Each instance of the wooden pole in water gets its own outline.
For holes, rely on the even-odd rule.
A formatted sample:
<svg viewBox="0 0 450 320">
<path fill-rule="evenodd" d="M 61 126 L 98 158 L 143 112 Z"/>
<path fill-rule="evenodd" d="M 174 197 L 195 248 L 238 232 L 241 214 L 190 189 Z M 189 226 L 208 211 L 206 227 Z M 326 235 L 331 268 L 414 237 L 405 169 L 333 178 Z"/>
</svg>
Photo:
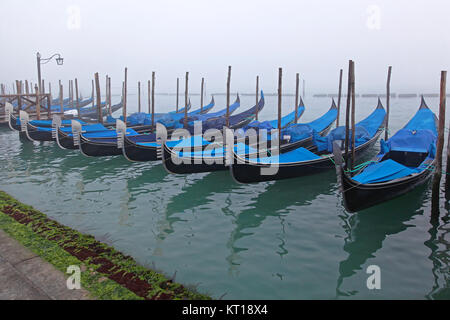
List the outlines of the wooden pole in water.
<svg viewBox="0 0 450 320">
<path fill-rule="evenodd" d="M 18 109 L 19 111 L 22 110 L 22 101 L 21 96 L 22 92 L 21 87 L 21 82 L 17 80 L 16 81 L 16 88 L 18 96 Z"/>
<path fill-rule="evenodd" d="M 42 80 L 42 87 L 40 89 L 41 93 L 44 94 L 45 94 L 45 83 L 43 78 Z"/>
<path fill-rule="evenodd" d="M 154 131 L 155 129 L 155 94 L 154 96 L 155 90 L 155 73 L 153 70 L 152 75 L 152 88 L 151 92 L 152 96 L 151 100 L 152 106 L 152 127 Z"/>
<path fill-rule="evenodd" d="M 349 60 L 348 75 L 348 82 L 347 95 L 346 116 L 346 122 L 345 127 L 346 125 L 345 132 L 345 169 L 349 168 L 348 167 L 349 157 L 349 136 L 350 116 L 351 95 L 351 66 L 352 62 L 353 61 Z"/>
<path fill-rule="evenodd" d="M 141 84 L 139 80 L 138 82 L 138 111 L 140 114 L 141 110 Z"/>
<path fill-rule="evenodd" d="M 59 82 L 59 95 L 60 107 L 60 111 L 63 115 L 64 111 L 63 100 L 64 99 L 63 96 L 63 86 L 61 82 L 61 79 Z M 79 117 L 81 117 L 79 113 L 78 116 Z"/>
<path fill-rule="evenodd" d="M 46 97 L 47 105 L 47 116 L 49 120 L 51 117 L 52 110 L 51 109 L 51 95 L 49 94 L 44 97 L 45 99 Z"/>
<path fill-rule="evenodd" d="M 201 92 L 200 107 L 200 114 L 203 110 L 203 100 L 204 84 L 204 79 L 202 76 L 201 85 Z"/>
<path fill-rule="evenodd" d="M 29 87 L 28 80 L 25 80 L 25 90 L 26 94 L 29 94 Z M 3 84 L 2 87 L 2 94 L 4 94 Z"/>
<path fill-rule="evenodd" d="M 152 81 L 148 80 L 148 113 L 151 114 L 151 82 Z"/>
<path fill-rule="evenodd" d="M 338 109 L 337 113 L 336 126 L 337 128 L 339 126 L 340 114 L 341 97 L 342 93 L 342 85 L 343 73 L 343 69 L 340 69 L 339 84 L 338 99 L 338 103 L 337 107 Z"/>
<path fill-rule="evenodd" d="M 99 123 L 103 123 L 102 109 L 101 102 L 100 86 L 99 77 L 98 73 L 95 73 L 95 81 L 96 91 L 97 99 L 96 97 L 97 102 L 97 106 L 98 120 Z"/>
<path fill-rule="evenodd" d="M 229 115 L 230 97 L 230 91 L 231 73 L 231 66 L 228 66 L 228 70 L 227 85 L 227 102 L 226 119 L 226 127 L 229 127 Z"/>
<path fill-rule="evenodd" d="M 188 96 L 188 80 L 189 72 L 186 72 L 185 79 L 185 101 L 184 118 L 184 127 L 187 128 L 187 114 Z"/>
<path fill-rule="evenodd" d="M 108 99 L 109 111 L 109 115 L 112 116 L 112 99 L 111 95 L 112 97 L 111 90 L 111 79 L 108 75 Z"/>
<path fill-rule="evenodd" d="M 259 98 L 259 76 L 256 76 L 256 89 L 255 96 L 256 100 L 255 105 L 256 106 L 255 120 L 258 120 L 258 116 L 259 110 L 258 106 Z"/>
<path fill-rule="evenodd" d="M 40 120 L 40 95 L 39 88 L 36 84 L 35 88 L 36 98 L 36 119 L 39 120 Z"/>
<path fill-rule="evenodd" d="M 179 78 L 177 78 L 177 84 L 176 99 L 176 111 L 178 114 L 179 104 Z"/>
<path fill-rule="evenodd" d="M 74 81 L 72 80 L 70 81 L 71 89 L 71 103 L 72 111 L 75 107 L 74 94 Z"/>
<path fill-rule="evenodd" d="M 440 90 L 440 102 L 439 115 L 438 136 L 436 152 L 436 163 L 432 189 L 432 217 L 439 217 L 439 201 L 440 185 L 442 174 L 442 156 L 444 144 L 445 118 L 446 96 L 446 83 L 447 71 L 441 71 Z"/>
<path fill-rule="evenodd" d="M 282 92 L 282 69 L 280 66 L 279 70 L 278 85 L 278 129 L 280 135 L 281 129 L 281 118 Z"/>
<path fill-rule="evenodd" d="M 447 142 L 447 156 L 446 169 L 445 174 L 446 172 L 446 181 L 445 186 L 446 194 L 449 195 L 450 195 L 450 129 L 449 131 Z M 450 124 L 449 127 L 450 128 Z"/>
<path fill-rule="evenodd" d="M 351 81 L 352 107 L 351 112 L 352 132 L 352 138 L 351 147 L 352 145 L 351 152 L 351 163 L 350 168 L 353 169 L 355 158 L 355 139 L 356 135 L 355 118 L 355 68 L 354 61 L 352 61 L 351 66 Z"/>
<path fill-rule="evenodd" d="M 386 91 L 386 117 L 385 136 L 385 141 L 387 141 L 389 137 L 389 127 L 390 107 L 390 86 L 391 76 L 392 66 L 389 66 L 388 69 L 388 73 Z"/>
<path fill-rule="evenodd" d="M 78 82 L 76 77 L 75 80 L 75 85 L 76 101 L 76 106 L 78 118 L 81 118 L 81 115 L 79 103 L 79 99 Z"/>
<path fill-rule="evenodd" d="M 94 80 L 92 80 L 91 83 L 92 91 L 91 95 L 92 99 L 92 107 L 93 109 L 95 105 L 94 90 Z"/>
<path fill-rule="evenodd" d="M 126 111 L 127 103 L 127 66 L 125 69 L 124 81 L 123 90 L 123 117 L 125 124 L 127 120 L 127 109 Z"/>
<path fill-rule="evenodd" d="M 295 123 L 297 122 L 298 118 L 298 113 L 299 95 L 299 73 L 296 73 L 296 80 L 295 103 Z"/>
</svg>

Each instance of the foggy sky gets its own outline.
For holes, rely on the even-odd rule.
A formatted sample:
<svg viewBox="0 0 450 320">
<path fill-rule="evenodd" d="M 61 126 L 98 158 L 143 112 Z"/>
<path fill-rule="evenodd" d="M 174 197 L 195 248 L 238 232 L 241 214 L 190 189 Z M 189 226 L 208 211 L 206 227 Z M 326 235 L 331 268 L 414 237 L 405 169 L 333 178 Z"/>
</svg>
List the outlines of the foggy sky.
<svg viewBox="0 0 450 320">
<path fill-rule="evenodd" d="M 283 67 L 283 92 L 293 92 L 296 72 L 306 81 L 307 94 L 337 91 L 339 69 L 343 67 L 345 76 L 349 58 L 356 62 L 356 92 L 384 92 L 388 65 L 393 65 L 392 92 L 438 92 L 440 71 L 449 68 L 450 63 L 450 5 L 448 1 L 428 0 L 367 1 L 363 0 L 284 1 L 212 0 L 141 1 L 91 0 L 87 1 L 37 0 L 0 0 L 0 39 L 2 44 L 0 52 L 0 82 L 10 84 L 16 79 L 36 80 L 36 54 L 39 50 L 45 58 L 56 52 L 61 53 L 65 63 L 61 68 L 54 61 L 42 67 L 43 78 L 56 86 L 58 79 L 65 81 L 77 77 L 84 92 L 90 92 L 90 82 L 95 72 L 99 72 L 102 80 L 107 73 L 112 77 L 113 88 L 120 88 L 123 77 L 123 67 L 128 66 L 130 88 L 135 87 L 137 80 L 146 81 L 151 78 L 151 71 L 156 71 L 156 91 L 161 92 L 175 92 L 176 76 L 184 83 L 184 72 L 190 71 L 190 91 L 199 92 L 201 77 L 205 77 L 208 92 L 225 92 L 227 65 L 232 65 L 232 91 L 254 92 L 256 74 L 261 76 L 261 88 L 268 92 L 276 92 L 278 67 Z M 73 20 L 73 5 L 80 10 L 79 24 Z"/>
</svg>

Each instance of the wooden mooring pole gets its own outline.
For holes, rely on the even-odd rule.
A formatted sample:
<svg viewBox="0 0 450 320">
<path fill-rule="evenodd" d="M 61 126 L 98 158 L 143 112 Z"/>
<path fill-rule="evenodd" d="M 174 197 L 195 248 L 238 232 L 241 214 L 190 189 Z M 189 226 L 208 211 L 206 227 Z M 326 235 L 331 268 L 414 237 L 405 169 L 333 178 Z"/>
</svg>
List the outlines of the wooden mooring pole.
<svg viewBox="0 0 450 320">
<path fill-rule="evenodd" d="M 138 82 L 138 111 L 140 114 L 141 110 L 141 84 L 139 80 Z"/>
<path fill-rule="evenodd" d="M 36 119 L 39 120 L 40 120 L 40 95 L 39 88 L 36 84 L 35 88 L 36 96 Z"/>
<path fill-rule="evenodd" d="M 298 113 L 299 95 L 299 73 L 296 73 L 296 77 L 295 94 L 295 123 L 297 122 L 298 118 Z"/>
<path fill-rule="evenodd" d="M 108 75 L 107 77 L 107 85 L 106 83 L 107 89 L 107 94 L 108 112 L 111 117 L 112 114 L 112 104 L 111 83 L 111 79 Z"/>
<path fill-rule="evenodd" d="M 355 65 L 353 60 L 351 63 L 351 97 L 352 101 L 351 114 L 351 122 L 352 122 L 351 126 L 352 130 L 351 151 L 351 160 L 350 169 L 353 170 L 355 158 L 355 140 L 356 136 L 355 117 L 355 104 L 356 106 L 355 97 Z"/>
<path fill-rule="evenodd" d="M 76 77 L 75 80 L 75 86 L 76 102 L 76 106 L 78 118 L 81 118 L 81 115 L 79 103 L 79 99 L 78 82 Z"/>
<path fill-rule="evenodd" d="M 152 81 L 148 80 L 148 113 L 151 114 L 151 82 Z"/>
<path fill-rule="evenodd" d="M 61 82 L 61 79 L 59 82 L 59 99 L 60 107 L 60 111 L 63 115 L 64 111 L 63 100 L 64 100 L 63 93 L 63 86 Z M 80 117 L 80 114 L 78 114 L 78 117 Z"/>
<path fill-rule="evenodd" d="M 392 66 L 389 66 L 388 68 L 388 72 L 386 90 L 386 117 L 385 136 L 385 141 L 387 141 L 389 137 L 389 128 L 390 108 L 390 84 L 391 78 Z"/>
<path fill-rule="evenodd" d="M 343 69 L 340 69 L 339 82 L 338 100 L 337 108 L 338 108 L 337 112 L 336 127 L 339 127 L 340 113 L 341 100 L 342 92 L 342 85 L 343 73 Z"/>
<path fill-rule="evenodd" d="M 20 81 L 16 80 L 16 85 L 18 97 L 18 109 L 19 111 L 22 110 L 22 100 L 21 96 L 22 92 L 21 83 Z"/>
<path fill-rule="evenodd" d="M 151 93 L 152 113 L 152 127 L 155 132 L 155 73 L 153 70 L 152 75 L 152 88 Z"/>
<path fill-rule="evenodd" d="M 259 98 L 259 76 L 256 76 L 256 91 L 255 96 L 256 100 L 255 105 L 258 106 Z M 259 108 L 257 106 L 255 116 L 255 120 L 259 120 L 258 119 Z"/>
<path fill-rule="evenodd" d="M 226 101 L 227 105 L 226 114 L 226 127 L 229 127 L 229 116 L 230 98 L 230 91 L 231 73 L 231 66 L 228 66 L 227 86 L 227 92 Z"/>
<path fill-rule="evenodd" d="M 348 73 L 348 80 L 347 95 L 346 112 L 345 133 L 345 169 L 348 169 L 349 159 L 349 138 L 350 130 L 349 132 L 350 121 L 350 117 L 351 95 L 351 70 L 352 60 L 349 60 Z"/>
<path fill-rule="evenodd" d="M 122 106 L 123 112 L 123 120 L 126 124 L 127 120 L 127 109 L 126 111 L 127 105 L 127 68 L 126 66 L 124 73 L 123 93 L 123 108 Z"/>
<path fill-rule="evenodd" d="M 70 87 L 70 99 L 72 111 L 75 107 L 74 94 L 74 92 L 73 80 L 72 80 L 69 81 Z"/>
<path fill-rule="evenodd" d="M 95 104 L 94 89 L 94 80 L 92 80 L 91 83 L 92 91 L 91 95 L 92 99 L 92 108 L 94 108 Z"/>
<path fill-rule="evenodd" d="M 179 104 L 179 78 L 177 78 L 177 82 L 176 97 L 176 111 L 178 114 Z"/>
<path fill-rule="evenodd" d="M 187 122 L 187 115 L 188 97 L 188 80 L 189 72 L 186 72 L 185 79 L 185 101 L 184 118 L 184 128 L 187 128 L 188 123 Z"/>
<path fill-rule="evenodd" d="M 98 73 L 95 73 L 95 77 L 96 95 L 97 106 L 98 122 L 102 124 L 103 124 L 102 108 L 101 103 L 101 99 L 100 86 L 99 77 Z"/>
<path fill-rule="evenodd" d="M 279 70 L 278 79 L 278 133 L 281 134 L 281 122 L 282 96 L 282 69 L 280 66 Z"/>
<path fill-rule="evenodd" d="M 203 109 L 203 101 L 204 85 L 204 79 L 202 76 L 201 83 L 201 92 L 200 107 L 200 113 L 202 113 Z"/>
<path fill-rule="evenodd" d="M 439 216 L 439 207 L 440 185 L 442 174 L 442 156 L 444 144 L 445 118 L 446 96 L 446 83 L 447 71 L 441 71 L 440 90 L 439 120 L 438 131 L 438 136 L 436 152 L 436 163 L 434 175 L 433 179 L 432 194 L 432 219 L 437 219 Z"/>
</svg>

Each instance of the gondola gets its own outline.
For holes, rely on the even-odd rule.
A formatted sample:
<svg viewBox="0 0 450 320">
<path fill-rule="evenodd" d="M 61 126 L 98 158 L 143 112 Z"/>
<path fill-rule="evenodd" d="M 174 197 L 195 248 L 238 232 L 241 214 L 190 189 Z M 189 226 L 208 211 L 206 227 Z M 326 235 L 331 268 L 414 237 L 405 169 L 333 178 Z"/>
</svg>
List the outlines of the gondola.
<svg viewBox="0 0 450 320">
<path fill-rule="evenodd" d="M 117 146 L 117 137 L 115 133 L 108 130 L 116 125 L 115 121 L 113 126 L 111 121 L 105 123 L 106 128 L 100 131 L 106 131 L 107 135 L 105 136 L 101 133 L 97 136 L 92 132 L 100 132 L 97 130 L 90 130 L 90 135 L 84 135 L 85 140 L 89 140 L 96 143 L 100 142 L 101 148 L 111 151 L 112 150 L 116 151 L 111 145 Z M 55 126 L 55 131 L 54 135 L 58 146 L 64 149 L 79 149 L 79 145 L 74 143 L 74 136 L 71 131 L 66 130 L 57 123 Z M 154 131 L 151 125 L 149 121 L 143 121 L 134 114 L 128 117 L 132 119 L 129 122 L 131 127 L 139 134 L 146 132 L 150 132 Z M 203 107 L 203 109 L 210 110 L 214 105 L 214 99 L 213 97 L 209 105 Z M 86 149 L 84 154 L 93 156 L 95 155 L 91 155 L 92 148 L 84 148 Z M 200 108 L 199 109 L 191 112 L 190 114 L 199 114 L 202 112 Z M 82 133 L 86 132 L 85 128 L 82 128 Z M 172 112 L 168 114 L 174 115 L 177 113 Z M 148 114 L 144 114 L 144 116 L 148 116 Z M 133 119 L 134 115 L 137 119 Z M 179 119 L 179 116 L 175 117 Z"/>
<path fill-rule="evenodd" d="M 56 138 L 56 136 L 53 128 L 49 127 L 41 127 L 31 123 L 39 123 L 39 121 L 34 120 L 29 122 L 29 117 L 28 113 L 24 111 L 20 111 L 20 130 L 24 133 L 26 138 L 31 141 L 54 141 Z M 76 122 L 82 124 L 87 124 L 84 122 L 77 119 L 76 118 Z M 119 103 L 119 108 L 121 107 L 121 103 Z M 106 127 L 105 130 L 109 130 Z M 98 131 L 100 130 L 95 130 Z"/>
<path fill-rule="evenodd" d="M 221 143 L 214 145 L 206 141 L 202 146 L 195 146 L 193 142 L 195 138 L 191 138 L 188 142 L 187 148 L 180 144 L 171 147 L 168 143 L 164 143 L 162 153 L 163 163 L 165 168 L 168 172 L 177 174 L 194 173 L 227 170 L 226 157 L 226 147 Z M 280 152 L 283 153 L 301 147 L 307 148 L 311 145 L 313 129 L 321 135 L 325 134 L 329 131 L 337 116 L 337 108 L 333 100 L 330 109 L 321 117 L 309 123 L 290 125 L 290 122 L 284 122 L 285 126 L 282 130 L 282 137 L 295 132 L 296 136 L 290 137 L 280 141 Z M 235 137 L 235 142 L 234 147 L 236 152 L 247 156 L 251 153 L 256 154 L 261 146 L 257 142 L 251 143 L 251 139 L 246 140 Z M 298 109 L 300 116 L 304 111 L 304 105 L 302 100 Z M 272 128 L 277 127 L 277 121 L 272 123 Z M 265 140 L 265 146 L 271 147 Z M 254 126 L 249 126 L 249 128 L 254 128 Z"/>
<path fill-rule="evenodd" d="M 422 97 L 421 106 L 413 118 L 409 121 L 407 125 L 386 141 L 381 140 L 381 151 L 371 162 L 368 166 L 352 175 L 345 170 L 341 157 L 336 157 L 336 168 L 342 191 L 345 209 L 350 212 L 362 210 L 402 195 L 427 182 L 431 176 L 434 168 L 438 121 L 435 115 L 428 107 Z M 339 146 L 335 146 L 335 153 L 340 154 Z"/>
<path fill-rule="evenodd" d="M 142 162 L 145 161 L 155 161 L 161 158 L 161 143 L 156 141 L 156 134 L 133 136 L 126 136 L 122 134 L 119 137 L 124 157 L 130 161 Z M 253 119 L 258 108 L 260 113 L 264 106 L 264 95 L 262 94 L 258 104 L 251 108 L 239 114 L 228 117 L 230 126 L 235 127 L 240 125 L 244 125 Z M 223 116 L 202 121 L 202 128 L 205 130 L 211 128 L 222 128 L 226 122 L 225 118 Z M 239 95 L 236 100 L 235 104 L 240 104 Z M 127 127 L 123 125 L 122 130 Z"/>
<path fill-rule="evenodd" d="M 13 105 L 9 103 L 5 103 L 5 114 L 7 115 L 8 119 L 8 124 L 11 130 L 17 131 L 21 131 L 20 118 L 19 116 L 19 118 L 14 115 L 14 109 Z M 28 122 L 32 125 L 40 127 L 51 127 L 52 123 L 52 120 L 32 120 Z M 91 100 L 92 99 L 87 99 L 80 104 L 80 106 L 89 104 Z M 63 125 L 70 125 L 70 120 L 63 120 Z M 59 111 L 59 105 L 57 109 L 52 109 L 52 111 Z"/>
<path fill-rule="evenodd" d="M 317 134 L 313 134 L 313 139 L 314 147 L 309 150 L 303 147 L 298 148 L 278 155 L 269 155 L 265 157 L 249 157 L 243 156 L 231 150 L 231 157 L 230 172 L 235 181 L 239 183 L 251 183 L 292 178 L 309 175 L 328 170 L 334 167 L 332 149 L 330 150 L 329 143 L 332 141 L 341 141 L 341 144 L 345 138 L 345 127 L 339 127 L 332 130 L 327 136 L 321 137 Z M 379 99 L 378 104 L 375 110 L 365 119 L 356 125 L 356 132 L 357 136 L 362 135 L 357 141 L 355 149 L 355 156 L 358 158 L 373 146 L 384 129 L 386 118 L 386 112 Z"/>
</svg>

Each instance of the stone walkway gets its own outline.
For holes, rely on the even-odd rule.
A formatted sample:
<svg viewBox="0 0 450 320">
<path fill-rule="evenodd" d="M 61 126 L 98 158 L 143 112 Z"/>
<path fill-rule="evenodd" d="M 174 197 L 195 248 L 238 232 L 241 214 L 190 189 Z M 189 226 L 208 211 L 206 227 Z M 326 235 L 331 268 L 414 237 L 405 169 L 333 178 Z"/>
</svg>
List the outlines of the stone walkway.
<svg viewBox="0 0 450 320">
<path fill-rule="evenodd" d="M 2 230 L 0 230 L 0 300 L 81 300 L 90 299 L 89 293 L 85 289 L 75 290 L 68 290 L 66 284 L 66 278 L 64 274 L 13 239 Z"/>
</svg>

